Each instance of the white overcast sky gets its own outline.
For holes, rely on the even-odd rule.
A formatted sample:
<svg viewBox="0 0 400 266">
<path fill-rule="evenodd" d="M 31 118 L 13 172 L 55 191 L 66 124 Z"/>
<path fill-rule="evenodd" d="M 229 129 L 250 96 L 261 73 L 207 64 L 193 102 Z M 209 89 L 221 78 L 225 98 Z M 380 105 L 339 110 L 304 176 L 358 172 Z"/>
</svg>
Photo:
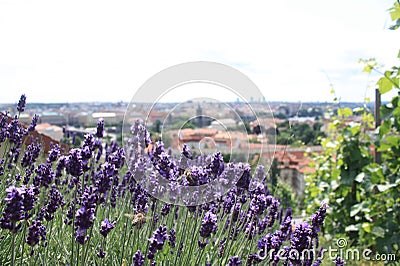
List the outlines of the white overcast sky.
<svg viewBox="0 0 400 266">
<path fill-rule="evenodd" d="M 332 101 L 327 75 L 334 85 L 337 94 L 344 101 L 363 101 L 365 96 L 373 97 L 374 77 L 362 72 L 357 59 L 374 57 L 381 63 L 389 67 L 399 62 L 395 60 L 400 47 L 400 32 L 385 30 L 391 23 L 387 10 L 395 0 L 351 0 L 219 1 L 55 1 L 14 1 L 0 1 L 0 103 L 17 102 L 21 93 L 26 93 L 29 102 L 130 101 L 138 88 L 154 74 L 172 65 L 190 61 L 212 61 L 227 64 L 239 70 L 253 80 L 264 94 L 267 101 Z M 194 90 L 191 86 L 187 91 L 188 95 Z M 224 99 L 223 93 L 214 97 Z"/>
</svg>

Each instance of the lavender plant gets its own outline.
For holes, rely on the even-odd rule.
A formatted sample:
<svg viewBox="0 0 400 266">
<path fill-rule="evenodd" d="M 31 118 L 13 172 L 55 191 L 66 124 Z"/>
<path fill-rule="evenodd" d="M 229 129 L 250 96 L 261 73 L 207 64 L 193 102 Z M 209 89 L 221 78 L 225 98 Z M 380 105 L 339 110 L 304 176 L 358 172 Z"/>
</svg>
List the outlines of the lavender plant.
<svg viewBox="0 0 400 266">
<path fill-rule="evenodd" d="M 323 223 L 327 206 L 323 204 L 308 222 L 293 225 L 291 209 L 283 210 L 278 199 L 271 195 L 266 184 L 260 183 L 255 190 L 249 190 L 252 179 L 263 180 L 264 168 L 258 165 L 253 178 L 249 165 L 238 163 L 224 164 L 221 153 L 195 157 L 185 145 L 180 156 L 171 155 L 161 142 L 152 143 L 149 134 L 140 121 L 136 121 L 132 127 L 129 156 L 115 142 L 105 143 L 103 139 L 105 124 L 100 119 L 95 133 L 86 135 L 80 147 L 71 149 L 54 144 L 48 155 L 40 154 L 42 148 L 37 139 L 33 138 L 34 128 L 39 118 L 35 115 L 30 126 L 26 128 L 20 123 L 17 116 L 9 121 L 5 114 L 0 119 L 0 195 L 2 200 L 0 204 L 0 265 L 153 265 L 317 265 L 321 262 L 316 255 L 304 258 L 292 254 L 300 254 L 307 249 L 319 249 L 318 234 Z M 170 191 L 164 191 L 171 199 L 179 196 L 178 186 L 198 186 L 217 180 L 223 182 L 232 177 L 239 182 L 227 193 L 219 195 L 216 199 L 200 205 L 180 206 L 162 202 L 148 193 L 150 189 L 155 188 L 161 176 L 173 184 Z M 26 98 L 23 94 L 17 108 L 19 113 L 24 111 Z M 284 250 L 281 257 L 278 252 L 279 248 Z M 23 144 L 30 139 L 30 145 Z"/>
</svg>

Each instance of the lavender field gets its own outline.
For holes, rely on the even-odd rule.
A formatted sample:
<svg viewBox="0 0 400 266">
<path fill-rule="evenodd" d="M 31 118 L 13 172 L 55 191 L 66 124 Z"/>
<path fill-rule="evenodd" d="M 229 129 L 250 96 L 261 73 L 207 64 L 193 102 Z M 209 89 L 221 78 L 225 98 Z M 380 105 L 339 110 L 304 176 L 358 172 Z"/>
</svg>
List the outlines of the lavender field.
<svg viewBox="0 0 400 266">
<path fill-rule="evenodd" d="M 240 163 L 224 163 L 220 153 L 195 158 L 186 145 L 179 157 L 172 156 L 162 142 L 152 143 L 146 128 L 138 120 L 132 127 L 128 155 L 116 142 L 104 143 L 104 121 L 100 119 L 97 126 L 97 131 L 86 135 L 80 148 L 70 148 L 54 144 L 48 154 L 44 153 L 39 139 L 35 139 L 33 134 L 38 117 L 34 116 L 31 125 L 24 127 L 17 119 L 24 110 L 26 98 L 24 94 L 16 107 L 16 116 L 2 115 L 0 123 L 0 140 L 2 148 L 0 194 L 0 229 L 0 265 L 243 265 L 268 264 L 319 265 L 318 253 L 304 259 L 292 254 L 300 254 L 306 249 L 319 250 L 318 233 L 324 221 L 327 206 L 324 204 L 305 222 L 294 225 L 292 221 L 292 210 L 280 208 L 280 201 L 269 192 L 267 184 L 258 184 L 255 190 L 249 190 L 253 175 L 259 180 L 264 180 L 265 170 L 260 164 L 252 174 L 249 165 Z M 236 184 L 224 195 L 217 195 L 216 200 L 196 206 L 182 206 L 166 203 L 153 197 L 145 191 L 158 183 L 158 178 L 165 178 L 177 187 L 198 186 L 217 180 L 221 183 L 229 183 L 229 179 L 236 179 Z M 172 200 L 179 197 L 179 190 L 165 191 Z M 284 254 L 276 256 L 280 248 Z M 339 258 L 336 265 L 342 265 Z"/>
</svg>

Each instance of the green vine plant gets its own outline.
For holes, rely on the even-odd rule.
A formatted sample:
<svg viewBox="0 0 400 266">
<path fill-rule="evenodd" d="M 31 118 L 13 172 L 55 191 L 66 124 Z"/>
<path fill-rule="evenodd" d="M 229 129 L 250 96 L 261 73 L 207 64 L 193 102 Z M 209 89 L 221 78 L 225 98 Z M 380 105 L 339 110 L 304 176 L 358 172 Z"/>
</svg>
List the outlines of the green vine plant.
<svg viewBox="0 0 400 266">
<path fill-rule="evenodd" d="M 322 139 L 323 153 L 314 155 L 313 166 L 317 171 L 305 177 L 306 181 L 305 201 L 309 205 L 305 207 L 308 213 L 325 200 L 329 205 L 324 231 L 325 238 L 329 241 L 340 238 L 345 238 L 352 247 L 371 248 L 374 252 L 395 254 L 399 259 L 400 231 L 400 131 L 400 66 L 395 66 L 385 71 L 381 71 L 375 59 L 359 60 L 364 66 L 363 71 L 369 73 L 374 72 L 380 75 L 376 85 L 381 95 L 394 90 L 398 92 L 390 101 L 380 107 L 381 124 L 375 125 L 373 113 L 365 106 L 353 109 L 339 107 L 329 126 L 328 137 Z M 395 23 L 390 29 L 396 30 L 400 25 L 400 4 L 396 1 L 389 11 L 392 19 Z M 373 155 L 375 151 L 381 153 L 381 163 L 375 163 Z M 361 121 L 354 121 L 353 115 L 361 115 Z M 400 53 L 396 56 L 400 59 Z"/>
</svg>

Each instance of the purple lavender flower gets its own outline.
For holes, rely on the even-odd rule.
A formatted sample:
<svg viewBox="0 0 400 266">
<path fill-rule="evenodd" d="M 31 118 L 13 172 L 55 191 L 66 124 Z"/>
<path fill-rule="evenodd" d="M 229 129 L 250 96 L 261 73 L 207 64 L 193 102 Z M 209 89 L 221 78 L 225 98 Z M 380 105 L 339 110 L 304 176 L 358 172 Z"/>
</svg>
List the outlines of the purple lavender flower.
<svg viewBox="0 0 400 266">
<path fill-rule="evenodd" d="M 91 150 L 89 151 L 93 151 L 96 146 L 95 143 L 95 139 L 93 135 L 91 134 L 85 134 L 84 138 L 84 142 L 83 147 L 87 147 Z"/>
<path fill-rule="evenodd" d="M 47 163 L 43 164 L 39 164 L 36 170 L 35 171 L 36 175 L 33 182 L 35 186 L 41 186 L 48 187 L 53 180 L 55 175 L 53 171 L 52 170 L 51 165 Z"/>
<path fill-rule="evenodd" d="M 323 202 L 317 212 L 311 215 L 311 224 L 316 235 L 320 230 L 320 228 L 323 224 L 326 214 L 326 208 L 329 206 L 324 202 Z"/>
<path fill-rule="evenodd" d="M 224 163 L 223 158 L 220 152 L 216 152 L 218 153 L 213 154 L 209 167 L 214 176 L 219 176 L 224 170 Z"/>
<path fill-rule="evenodd" d="M 295 229 L 292 234 L 291 239 L 290 241 L 291 245 L 287 252 L 290 253 L 290 250 L 294 250 L 295 249 L 300 254 L 306 249 L 310 248 L 310 246 L 312 239 L 312 234 L 313 234 L 311 226 L 306 222 L 304 222 L 297 225 L 296 225 Z M 292 263 L 297 264 L 301 263 L 301 262 L 300 258 L 293 258 L 291 259 L 290 259 Z"/>
<path fill-rule="evenodd" d="M 8 135 L 7 126 L 8 126 L 7 121 L 7 113 L 8 115 L 7 111 L 5 115 L 1 114 L 0 125 L 0 143 L 4 142 Z"/>
<path fill-rule="evenodd" d="M 132 260 L 132 265 L 130 266 L 143 266 L 145 261 L 145 257 L 144 256 L 140 251 L 141 250 L 137 250 L 135 254 L 133 255 Z"/>
<path fill-rule="evenodd" d="M 28 212 L 34 208 L 34 205 L 37 200 L 37 196 L 39 193 L 39 189 L 37 188 L 32 185 L 28 188 L 25 188 L 23 203 L 25 215 L 25 219 L 29 217 L 29 216 Z"/>
<path fill-rule="evenodd" d="M 28 230 L 28 234 L 26 238 L 26 242 L 28 245 L 33 247 L 34 246 L 38 244 L 40 240 L 43 241 L 47 240 L 46 239 L 46 227 L 39 221 L 33 220 Z"/>
<path fill-rule="evenodd" d="M 15 146 L 10 149 L 11 155 L 10 153 L 9 157 L 12 158 L 9 163 L 8 168 L 11 169 L 14 167 L 14 164 L 18 163 L 19 157 L 21 150 L 22 139 L 21 138 L 21 142 L 17 143 Z"/>
<path fill-rule="evenodd" d="M 137 189 L 132 197 L 132 201 L 134 205 L 134 209 L 136 212 L 137 213 L 147 213 L 148 211 L 148 194 L 142 189 L 141 189 L 139 185 Z"/>
<path fill-rule="evenodd" d="M 149 259 L 153 259 L 155 254 L 157 250 L 162 250 L 165 242 L 168 238 L 166 226 L 160 225 L 158 229 L 154 232 L 152 237 L 149 240 L 150 243 L 148 257 Z"/>
<path fill-rule="evenodd" d="M 176 243 L 176 233 L 175 229 L 171 228 L 173 229 L 170 229 L 168 238 L 169 244 L 172 248 L 174 248 Z"/>
<path fill-rule="evenodd" d="M 30 132 L 34 131 L 39 119 L 39 116 L 36 114 L 34 114 L 32 118 L 31 124 L 29 125 L 28 130 Z"/>
<path fill-rule="evenodd" d="M 250 165 L 247 164 L 243 166 L 242 164 L 239 164 L 239 167 L 243 167 L 243 171 L 242 175 L 238 181 L 236 185 L 239 188 L 247 190 L 249 189 L 251 173 L 250 171 L 251 171 Z"/>
<path fill-rule="evenodd" d="M 18 112 L 24 112 L 26 104 L 26 98 L 25 94 L 22 94 L 19 100 L 17 107 Z"/>
<path fill-rule="evenodd" d="M 192 159 L 193 159 L 193 154 L 190 150 L 186 144 L 183 145 L 183 146 L 181 155 L 185 157 L 183 158 Z"/>
<path fill-rule="evenodd" d="M 287 208 L 285 216 L 280 226 L 280 230 L 284 235 L 289 236 L 291 234 L 292 228 L 292 212 L 291 208 Z"/>
<path fill-rule="evenodd" d="M 60 177 L 63 175 L 63 171 L 66 165 L 67 157 L 63 156 L 61 156 L 58 161 L 56 166 L 56 170 L 55 177 L 59 178 Z"/>
<path fill-rule="evenodd" d="M 165 216 L 168 215 L 171 209 L 171 205 L 167 203 L 166 203 L 162 206 L 161 211 L 161 215 Z"/>
<path fill-rule="evenodd" d="M 150 134 L 149 133 L 145 127 L 146 126 L 140 125 L 138 127 L 137 136 L 138 138 L 142 143 L 143 141 L 146 148 L 151 142 Z"/>
<path fill-rule="evenodd" d="M 53 185 L 50 190 L 49 195 L 48 194 L 49 199 L 48 203 L 44 209 L 44 218 L 48 221 L 52 220 L 54 217 L 53 215 L 57 210 L 60 206 L 64 206 L 65 204 L 64 200 L 63 202 L 63 197 L 62 195 L 55 186 L 56 185 Z"/>
<path fill-rule="evenodd" d="M 54 145 L 52 149 L 49 151 L 49 155 L 47 159 L 47 163 L 51 163 L 57 160 L 57 159 L 60 154 L 60 149 L 59 145 Z"/>
<path fill-rule="evenodd" d="M 87 239 L 86 233 L 89 228 L 93 225 L 95 217 L 96 204 L 97 200 L 97 195 L 95 190 L 91 187 L 86 187 L 82 197 L 82 203 L 80 209 L 77 210 L 75 218 L 76 234 L 75 234 L 77 242 L 83 245 Z"/>
<path fill-rule="evenodd" d="M 207 211 L 203 219 L 200 230 L 200 235 L 205 238 L 212 236 L 210 235 L 216 232 L 217 228 L 217 215 L 210 211 Z"/>
<path fill-rule="evenodd" d="M 251 265 L 256 264 L 262 261 L 260 258 L 259 254 L 255 253 L 257 254 L 249 254 L 247 260 L 247 265 Z"/>
<path fill-rule="evenodd" d="M 14 144 L 21 144 L 23 135 L 26 133 L 24 128 L 20 125 L 17 116 L 15 116 L 13 120 L 8 124 L 7 129 L 7 135 L 10 142 Z"/>
<path fill-rule="evenodd" d="M 27 167 L 33 165 L 36 161 L 40 154 L 40 151 L 41 147 L 40 143 L 30 143 L 32 144 L 28 145 L 22 159 L 21 164 L 22 167 Z"/>
<path fill-rule="evenodd" d="M 74 199 L 70 202 L 69 207 L 67 213 L 67 217 L 64 221 L 65 224 L 70 225 L 72 224 L 72 221 L 74 217 L 73 217 L 75 210 L 75 201 Z"/>
<path fill-rule="evenodd" d="M 103 248 L 100 248 L 98 253 L 96 255 L 100 258 L 104 258 L 106 254 L 106 253 Z"/>
<path fill-rule="evenodd" d="M 276 255 L 280 248 L 285 238 L 281 231 L 278 230 L 273 233 L 269 233 L 259 240 L 257 246 L 259 250 L 263 253 L 272 250 L 274 250 L 273 256 Z"/>
<path fill-rule="evenodd" d="M 110 162 L 105 162 L 103 165 L 103 170 L 104 176 L 109 177 L 107 178 L 112 178 L 112 176 L 114 176 L 117 172 L 114 164 L 108 163 Z"/>
<path fill-rule="evenodd" d="M 104 171 L 100 171 L 95 174 L 95 181 L 96 187 L 100 197 L 100 201 L 103 202 L 105 201 L 105 197 L 107 192 L 111 189 L 112 183 L 112 177 L 107 175 L 105 175 L 105 171 L 103 170 Z"/>
<path fill-rule="evenodd" d="M 235 256 L 230 258 L 228 263 L 227 266 L 237 266 L 242 264 L 242 261 L 240 260 L 238 256 Z"/>
<path fill-rule="evenodd" d="M 315 260 L 315 262 L 310 266 L 320 266 L 322 262 L 321 259 L 319 259 Z"/>
<path fill-rule="evenodd" d="M 235 203 L 235 197 L 236 199 L 234 192 L 230 191 L 225 195 L 225 196 L 223 200 L 223 208 L 225 213 L 227 214 L 231 212 L 232 208 Z"/>
<path fill-rule="evenodd" d="M 347 263 L 342 259 L 339 257 L 337 257 L 334 261 L 335 265 L 338 266 L 342 266 Z"/>
<path fill-rule="evenodd" d="M 6 202 L 6 206 L 4 210 L 0 219 L 0 228 L 10 230 L 11 233 L 14 233 L 18 231 L 21 225 L 16 223 L 25 218 L 24 213 L 24 204 L 23 200 L 24 200 L 25 187 L 17 188 L 19 187 L 11 186 L 6 189 L 7 195 L 4 200 Z"/>
<path fill-rule="evenodd" d="M 209 245 L 209 240 L 207 239 L 203 242 L 202 243 L 201 239 L 198 240 L 198 245 L 200 249 L 204 249 L 205 248 L 208 243 Z"/>
<path fill-rule="evenodd" d="M 256 216 L 264 214 L 263 213 L 267 207 L 267 197 L 264 195 L 266 194 L 261 194 L 257 195 L 254 195 L 251 201 L 250 202 L 250 207 L 251 215 L 256 215 Z"/>
<path fill-rule="evenodd" d="M 73 176 L 78 177 L 82 175 L 83 173 L 83 165 L 81 151 L 80 149 L 72 149 L 71 151 L 70 149 L 69 155 L 66 160 L 66 169 L 67 173 Z"/>
<path fill-rule="evenodd" d="M 125 154 L 123 148 L 119 147 L 117 147 L 113 152 L 108 155 L 106 161 L 114 165 L 116 169 L 118 169 L 122 168 L 125 162 Z"/>
<path fill-rule="evenodd" d="M 97 123 L 96 135 L 98 138 L 102 138 L 104 134 L 104 119 L 102 118 L 100 118 Z"/>
<path fill-rule="evenodd" d="M 106 237 L 111 230 L 115 227 L 116 221 L 115 221 L 111 223 L 109 221 L 106 217 L 101 223 L 100 233 L 104 236 L 102 237 Z"/>
<path fill-rule="evenodd" d="M 278 212 L 280 204 L 279 200 L 274 198 L 271 195 L 267 196 L 267 201 L 271 200 L 270 201 L 271 203 L 269 211 L 269 217 L 268 226 L 271 227 L 274 223 L 277 217 Z"/>
</svg>

